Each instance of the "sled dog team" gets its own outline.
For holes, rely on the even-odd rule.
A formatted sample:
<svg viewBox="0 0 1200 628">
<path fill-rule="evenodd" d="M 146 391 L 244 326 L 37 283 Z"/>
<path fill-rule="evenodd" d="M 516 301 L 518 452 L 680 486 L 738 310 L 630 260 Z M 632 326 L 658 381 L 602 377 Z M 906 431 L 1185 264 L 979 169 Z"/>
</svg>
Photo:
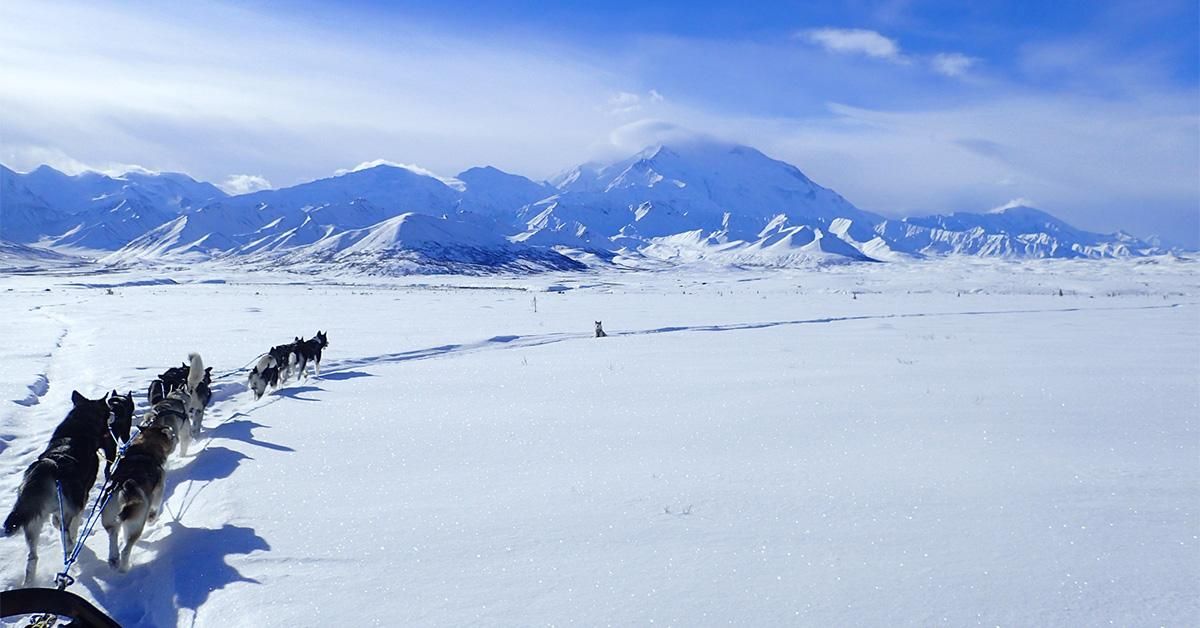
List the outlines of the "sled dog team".
<svg viewBox="0 0 1200 628">
<path fill-rule="evenodd" d="M 90 492 L 99 474 L 99 451 L 105 458 L 105 489 L 112 492 L 101 513 L 101 521 L 109 536 L 108 564 L 123 572 L 129 570 L 130 551 L 142 534 L 147 523 L 154 523 L 163 508 L 167 460 L 177 450 L 184 456 L 192 440 L 199 434 L 205 408 L 211 399 L 211 368 L 206 368 L 200 355 L 193 352 L 182 366 L 170 368 L 151 383 L 147 395 L 150 408 L 144 413 L 137 435 L 130 441 L 135 405 L 132 392 L 122 396 L 115 390 L 94 401 L 75 390 L 72 394 L 72 408 L 53 433 L 47 447 L 26 470 L 13 507 L 2 527 L 5 538 L 23 530 L 28 548 L 24 586 L 30 586 L 35 579 L 38 562 L 38 540 L 48 518 L 59 530 L 65 530 L 68 548 L 75 546 Z M 293 374 L 307 376 L 306 365 L 312 361 L 318 375 L 322 351 L 328 344 L 326 335 L 319 331 L 316 337 L 273 348 L 250 372 L 249 385 L 259 399 L 269 383 L 273 388 Z M 118 549 L 118 535 L 124 529 L 125 545 Z M 120 444 L 128 444 L 114 468 Z"/>
<path fill-rule="evenodd" d="M 248 385 L 257 400 L 264 395 L 268 387 L 277 388 L 280 383 L 286 383 L 294 372 L 298 378 L 302 374 L 307 378 L 307 365 L 312 362 L 316 376 L 320 375 L 319 369 L 323 351 L 328 345 L 327 334 L 319 330 L 313 338 L 305 340 L 297 336 L 292 343 L 272 347 L 269 352 L 260 358 L 249 374 Z"/>
</svg>

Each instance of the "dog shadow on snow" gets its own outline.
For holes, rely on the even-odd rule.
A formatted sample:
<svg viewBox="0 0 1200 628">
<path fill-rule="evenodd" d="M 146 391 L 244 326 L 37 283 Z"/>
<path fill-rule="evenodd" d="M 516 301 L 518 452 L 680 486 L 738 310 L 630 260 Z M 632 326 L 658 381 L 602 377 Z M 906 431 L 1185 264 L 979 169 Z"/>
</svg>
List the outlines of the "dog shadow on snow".
<svg viewBox="0 0 1200 628">
<path fill-rule="evenodd" d="M 273 451 L 294 452 L 293 448 L 287 446 L 260 440 L 255 437 L 254 431 L 260 429 L 269 429 L 269 427 L 249 419 L 242 419 L 236 417 L 248 417 L 243 413 L 237 413 L 231 417 L 232 420 L 227 421 L 207 431 L 208 439 L 224 439 L 233 440 L 268 449 Z"/>
<path fill-rule="evenodd" d="M 161 524 L 167 529 L 154 535 L 154 539 L 139 542 L 140 552 L 154 551 L 154 559 L 136 562 L 128 573 L 122 574 L 110 569 L 100 556 L 80 562 L 90 567 L 82 570 L 76 582 L 86 587 L 96 601 L 124 626 L 178 625 L 181 611 L 191 610 L 194 624 L 196 610 L 206 602 L 213 593 L 235 583 L 262 584 L 257 580 L 244 576 L 226 561 L 228 557 L 270 551 L 270 544 L 253 529 L 226 523 L 219 528 L 189 527 L 177 520 Z"/>
<path fill-rule="evenodd" d="M 243 461 L 254 459 L 242 452 L 219 446 L 207 446 L 185 466 L 168 470 L 164 496 L 164 517 L 177 521 L 181 520 L 203 490 L 209 486 L 212 482 L 230 477 Z M 175 499 L 181 485 L 183 491 L 179 498 Z"/>
</svg>

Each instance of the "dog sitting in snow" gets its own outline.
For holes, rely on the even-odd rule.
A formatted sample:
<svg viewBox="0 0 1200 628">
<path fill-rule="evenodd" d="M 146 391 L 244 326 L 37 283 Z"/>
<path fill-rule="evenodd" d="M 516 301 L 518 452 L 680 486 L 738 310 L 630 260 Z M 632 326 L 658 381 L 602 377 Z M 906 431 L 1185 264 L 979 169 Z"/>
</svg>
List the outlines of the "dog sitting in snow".
<svg viewBox="0 0 1200 628">
<path fill-rule="evenodd" d="M 206 397 L 202 388 L 207 371 L 198 353 L 191 353 L 188 357 L 190 366 L 183 386 L 171 390 L 167 395 L 156 402 L 146 414 L 142 424 L 149 425 L 165 425 L 173 430 L 177 438 L 181 455 L 186 455 L 188 446 L 193 438 L 199 434 L 206 402 Z"/>
<path fill-rule="evenodd" d="M 606 337 L 607 335 L 603 329 L 601 321 L 594 321 L 595 329 L 595 337 L 598 338 Z"/>
<path fill-rule="evenodd" d="M 306 367 L 310 361 L 314 364 L 315 375 L 319 377 L 319 367 L 322 357 L 322 352 L 328 345 L 327 335 L 319 330 L 313 338 L 308 340 L 302 340 L 298 337 L 295 342 L 298 372 L 307 378 L 307 372 Z"/>
<path fill-rule="evenodd" d="M 161 512 L 165 485 L 165 467 L 168 457 L 174 450 L 178 442 L 175 430 L 163 421 L 144 426 L 130 444 L 112 478 L 113 494 L 101 513 L 102 523 L 109 535 L 108 565 L 123 572 L 128 571 L 131 550 L 142 534 L 147 523 L 153 523 Z M 118 535 L 123 528 L 125 537 L 125 547 L 118 553 Z"/>
<path fill-rule="evenodd" d="M 23 528 L 29 552 L 25 572 L 25 586 L 31 585 L 35 577 L 38 560 L 37 548 L 41 530 L 49 514 L 60 529 L 66 526 L 68 546 L 74 545 L 89 492 L 96 480 L 99 469 L 98 451 L 104 447 L 104 440 L 109 431 L 110 408 L 107 397 L 91 401 L 76 391 L 72 393 L 72 409 L 55 430 L 47 448 L 26 470 L 13 509 L 4 522 L 4 536 L 10 536 Z M 62 493 L 62 521 L 59 514 L 58 485 Z"/>
</svg>

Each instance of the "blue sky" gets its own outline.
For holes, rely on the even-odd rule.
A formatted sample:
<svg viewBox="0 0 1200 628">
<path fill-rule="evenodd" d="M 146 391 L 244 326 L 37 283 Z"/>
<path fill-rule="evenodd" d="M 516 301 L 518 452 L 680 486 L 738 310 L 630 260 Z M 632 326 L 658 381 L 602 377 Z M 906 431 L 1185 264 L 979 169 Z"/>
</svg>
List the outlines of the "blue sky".
<svg viewBox="0 0 1200 628">
<path fill-rule="evenodd" d="M 1086 229 L 1154 234 L 1191 246 L 1200 246 L 1200 13 L 1197 2 L 970 2 L 722 3 L 710 2 L 472 3 L 458 2 L 280 3 L 5 3 L 0 10 L 0 160 L 20 170 L 46 162 L 61 168 L 117 171 L 130 166 L 180 171 L 236 189 L 289 185 L 374 159 L 414 163 L 446 175 L 483 162 L 539 179 L 583 160 L 618 156 L 682 133 L 699 132 L 749 144 L 793 164 L 865 209 L 893 215 L 984 210 L 1021 197 Z"/>
</svg>

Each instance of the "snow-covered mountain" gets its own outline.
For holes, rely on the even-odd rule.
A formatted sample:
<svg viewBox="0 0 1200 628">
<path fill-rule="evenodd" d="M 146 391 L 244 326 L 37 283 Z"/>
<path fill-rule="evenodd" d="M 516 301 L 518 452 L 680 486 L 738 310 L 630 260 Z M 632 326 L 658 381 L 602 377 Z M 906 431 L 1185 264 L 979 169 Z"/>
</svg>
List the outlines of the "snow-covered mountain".
<svg viewBox="0 0 1200 628">
<path fill-rule="evenodd" d="M 184 256 L 279 264 L 322 263 L 411 270 L 419 266 L 508 267 L 567 268 L 572 264 L 555 250 L 582 258 L 779 266 L 892 260 L 946 254 L 1015 257 L 1118 257 L 1160 252 L 1155 246 L 1123 233 L 1099 234 L 1080 230 L 1042 211 L 1014 204 L 993 211 L 895 219 L 860 209 L 838 194 L 813 182 L 796 167 L 744 146 L 700 138 L 650 147 L 620 161 L 579 165 L 544 183 L 488 167 L 471 168 L 449 179 L 416 167 L 374 161 L 327 178 L 288 187 L 229 197 L 213 186 L 176 173 L 129 173 L 115 178 L 96 173 L 69 176 L 44 166 L 24 175 L 0 166 L 0 240 L 105 251 L 103 261 L 116 263 Z"/>
<path fill-rule="evenodd" d="M 769 158 L 753 148 L 707 140 L 651 147 L 628 159 L 606 164 L 588 163 L 565 172 L 551 181 L 558 193 L 520 210 L 526 226 L 514 239 L 533 244 L 600 250 L 617 250 L 666 261 L 702 260 L 742 264 L 783 265 L 871 260 L 883 261 L 942 254 L 1020 257 L 1108 257 L 1153 253 L 1155 247 L 1123 233 L 1104 235 L 1079 230 L 1039 210 L 1021 206 L 1007 207 L 984 214 L 966 213 L 894 220 L 858 208 L 832 190 L 819 186 L 790 164 Z"/>
<path fill-rule="evenodd" d="M 506 197 L 516 203 L 529 197 L 516 178 L 538 188 L 530 181 L 491 169 L 482 178 L 503 183 L 493 195 L 484 185 L 479 193 L 469 194 L 472 186 L 454 179 L 448 181 L 415 169 L 382 164 L 287 188 L 263 191 L 222 200 L 186 213 L 140 236 L 103 260 L 118 263 L 183 255 L 214 256 L 276 268 L 309 267 L 315 264 L 345 267 L 360 271 L 398 274 L 414 272 L 476 272 L 489 266 L 497 270 L 558 270 L 582 268 L 578 263 L 550 249 L 539 249 L 507 240 L 494 217 Z M 474 172 L 466 172 L 467 181 L 479 181 Z"/>
<path fill-rule="evenodd" d="M 24 175 L 0 165 L 0 239 L 22 243 L 42 242 L 56 246 L 98 250 L 116 249 L 187 210 L 227 196 L 211 183 L 196 181 L 187 175 L 175 173 L 128 172 L 115 178 L 94 171 L 71 176 L 44 165 Z"/>
</svg>

